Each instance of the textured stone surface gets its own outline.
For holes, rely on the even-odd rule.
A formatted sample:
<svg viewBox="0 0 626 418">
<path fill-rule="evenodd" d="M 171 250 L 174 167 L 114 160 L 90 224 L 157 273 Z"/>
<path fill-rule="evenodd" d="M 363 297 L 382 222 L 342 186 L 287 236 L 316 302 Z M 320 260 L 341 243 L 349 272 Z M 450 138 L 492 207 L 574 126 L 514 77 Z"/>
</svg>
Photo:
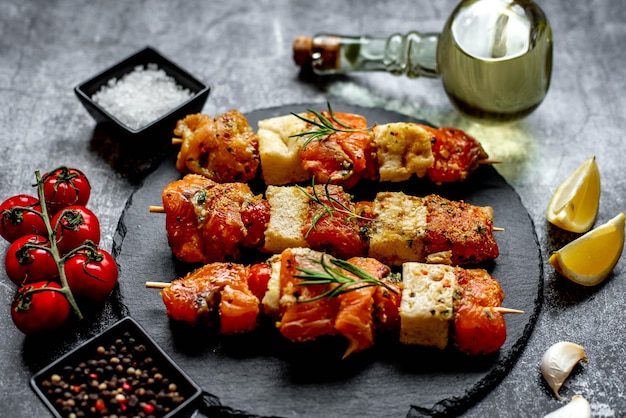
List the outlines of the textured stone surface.
<svg viewBox="0 0 626 418">
<path fill-rule="evenodd" d="M 590 401 L 594 416 L 623 416 L 626 412 L 624 387 L 626 348 L 626 315 L 623 308 L 626 285 L 623 258 L 610 278 L 600 286 L 588 289 L 564 281 L 547 262 L 547 255 L 572 237 L 547 226 L 544 210 L 555 187 L 586 158 L 595 154 L 601 171 L 603 187 L 598 222 L 602 223 L 625 209 L 626 186 L 622 168 L 626 111 L 623 45 L 626 41 L 626 12 L 621 2 L 593 1 L 575 3 L 564 0 L 540 3 L 552 23 L 554 35 L 554 67 L 550 93 L 538 110 L 521 123 L 505 128 L 484 128 L 468 124 L 454 113 L 438 80 L 411 80 L 386 74 L 357 74 L 327 79 L 302 79 L 291 60 L 291 42 L 297 34 L 309 35 L 323 31 L 350 34 L 387 34 L 397 32 L 440 30 L 456 1 L 285 1 L 157 1 L 115 2 L 6 0 L 0 3 L 0 156 L 0 199 L 31 190 L 35 170 L 48 170 L 65 163 L 85 170 L 94 188 L 90 205 L 101 219 L 104 247 L 111 247 L 118 219 L 137 184 L 125 177 L 119 168 L 130 164 L 110 164 L 112 150 L 103 146 L 94 123 L 71 91 L 74 86 L 131 53 L 150 44 L 213 87 L 203 111 L 213 115 L 235 108 L 245 113 L 260 108 L 337 99 L 356 104 L 390 109 L 440 125 L 452 125 L 469 130 L 483 141 L 493 158 L 504 161 L 498 168 L 517 191 L 534 222 L 544 256 L 545 273 L 543 306 L 530 340 L 516 364 L 500 384 L 463 415 L 469 417 L 540 416 L 561 406 L 543 382 L 538 368 L 542 354 L 554 341 L 569 340 L 585 346 L 590 362 L 578 367 L 560 392 L 567 397 L 579 392 Z M 46 410 L 28 387 L 28 379 L 40 365 L 40 350 L 48 350 L 48 357 L 56 357 L 66 348 L 53 345 L 47 349 L 41 339 L 25 339 L 11 324 L 7 307 L 13 296 L 13 286 L 3 273 L 0 278 L 0 348 L 0 405 L 4 415 L 15 417 L 45 416 Z M 75 340 L 94 332 L 101 324 L 83 328 Z"/>
</svg>

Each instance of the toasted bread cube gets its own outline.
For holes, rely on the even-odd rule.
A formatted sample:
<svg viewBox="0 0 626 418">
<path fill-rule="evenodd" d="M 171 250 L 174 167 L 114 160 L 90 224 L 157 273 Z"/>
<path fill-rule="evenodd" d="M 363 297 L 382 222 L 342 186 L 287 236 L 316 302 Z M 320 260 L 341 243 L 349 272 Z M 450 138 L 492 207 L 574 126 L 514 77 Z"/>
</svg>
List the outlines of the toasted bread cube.
<svg viewBox="0 0 626 418">
<path fill-rule="evenodd" d="M 265 242 L 264 249 L 269 252 L 275 253 L 279 253 L 288 248 L 308 247 L 304 234 L 304 229 L 307 218 L 309 203 L 309 199 L 305 192 L 296 187 L 284 186 L 268 186 L 266 193 L 266 198 L 270 208 L 270 219 L 265 234 Z"/>
<path fill-rule="evenodd" d="M 257 134 L 259 143 L 259 152 L 263 178 L 266 185 L 281 185 L 299 182 L 311 178 L 311 174 L 302 168 L 299 156 L 299 150 L 306 138 L 291 136 L 306 131 L 308 124 L 295 116 L 289 115 L 276 117 L 259 121 Z"/>
<path fill-rule="evenodd" d="M 419 125 L 406 122 L 399 122 L 373 126 L 373 139 L 376 147 L 379 166 L 380 181 L 387 181 L 396 182 L 408 180 L 412 176 L 423 177 L 434 162 L 431 145 L 431 134 Z"/>
<path fill-rule="evenodd" d="M 400 320 L 400 342 L 406 344 L 434 347 L 442 349 L 448 345 L 450 327 L 453 317 L 453 297 L 456 285 L 456 277 L 453 267 L 442 265 L 435 265 L 419 263 L 404 263 L 402 272 L 404 288 L 402 294 L 399 310 Z"/>
<path fill-rule="evenodd" d="M 404 262 L 411 261 L 423 261 L 426 255 L 424 240 L 427 224 L 427 209 L 422 198 L 407 195 L 401 192 L 381 192 L 375 197 L 373 210 L 376 216 L 370 234 L 368 256 L 390 265 L 400 265 Z"/>
</svg>

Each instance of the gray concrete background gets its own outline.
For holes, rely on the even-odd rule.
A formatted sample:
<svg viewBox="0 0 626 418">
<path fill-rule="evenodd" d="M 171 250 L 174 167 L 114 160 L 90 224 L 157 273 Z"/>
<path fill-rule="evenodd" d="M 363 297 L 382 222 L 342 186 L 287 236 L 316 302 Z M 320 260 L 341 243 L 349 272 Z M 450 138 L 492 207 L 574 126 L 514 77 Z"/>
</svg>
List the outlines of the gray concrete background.
<svg viewBox="0 0 626 418">
<path fill-rule="evenodd" d="M 203 112 L 213 115 L 235 108 L 243 112 L 293 103 L 321 102 L 336 99 L 359 105 L 381 107 L 439 124 L 465 128 L 480 139 L 493 158 L 503 161 L 498 170 L 514 186 L 535 223 L 545 260 L 543 307 L 530 341 L 513 369 L 493 391 L 464 414 L 468 417 L 541 416 L 562 405 L 552 396 L 540 377 L 539 364 L 544 351 L 555 342 L 566 339 L 585 346 L 590 362 L 578 367 L 562 389 L 562 395 L 582 394 L 590 401 L 594 417 L 616 417 L 626 415 L 624 386 L 626 349 L 625 266 L 623 258 L 605 284 L 589 289 L 570 284 L 556 274 L 546 260 L 550 252 L 562 244 L 565 238 L 546 223 L 545 210 L 552 192 L 563 179 L 590 156 L 596 155 L 603 180 L 598 225 L 625 210 L 626 183 L 623 172 L 624 135 L 626 116 L 625 75 L 626 12 L 621 2 L 602 0 L 575 2 L 560 0 L 539 2 L 552 23 L 554 38 L 554 60 L 551 90 L 541 107 L 518 125 L 501 128 L 485 128 L 471 125 L 455 114 L 437 79 L 411 80 L 386 74 L 355 74 L 314 83 L 300 80 L 291 58 L 291 43 L 296 35 L 329 32 L 348 34 L 386 34 L 411 31 L 439 31 L 457 2 L 409 0 L 387 1 L 171 1 L 97 2 L 64 0 L 48 1 L 4 0 L 0 7 L 0 199 L 29 191 L 36 170 L 47 170 L 64 163 L 87 171 L 94 188 L 90 204 L 101 220 L 104 248 L 111 247 L 118 220 L 135 185 L 117 172 L 89 145 L 96 125 L 71 91 L 74 86 L 140 48 L 150 44 L 213 87 Z M 28 387 L 29 369 L 23 336 L 13 327 L 6 307 L 13 297 L 13 286 L 2 271 L 0 279 L 0 357 L 0 415 L 10 417 L 44 416 L 47 412 Z M 8 245 L 3 241 L 0 245 L 3 254 Z"/>
</svg>

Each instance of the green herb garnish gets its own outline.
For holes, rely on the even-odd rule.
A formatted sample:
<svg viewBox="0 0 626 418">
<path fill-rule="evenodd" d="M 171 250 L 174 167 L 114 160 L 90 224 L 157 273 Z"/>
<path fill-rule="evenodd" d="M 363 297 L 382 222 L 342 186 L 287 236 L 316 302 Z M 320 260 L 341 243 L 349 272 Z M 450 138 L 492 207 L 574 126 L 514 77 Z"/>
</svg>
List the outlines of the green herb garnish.
<svg viewBox="0 0 626 418">
<path fill-rule="evenodd" d="M 317 127 L 317 129 L 292 135 L 290 137 L 307 137 L 302 147 L 304 147 L 314 140 L 322 140 L 332 134 L 339 132 L 345 132 L 349 133 L 366 131 L 368 128 L 356 129 L 337 118 L 333 111 L 329 102 L 327 102 L 328 112 L 330 116 L 330 119 L 321 113 L 312 109 L 307 109 L 307 112 L 312 113 L 316 118 L 309 119 L 293 112 L 290 112 L 292 115 L 307 123 Z M 337 127 L 332 123 L 333 121 L 338 124 L 341 128 Z"/>
<path fill-rule="evenodd" d="M 334 265 L 329 265 L 324 258 L 324 253 L 319 260 L 311 258 L 311 261 L 320 265 L 324 271 L 319 271 L 297 267 L 295 269 L 303 274 L 294 274 L 293 277 L 303 279 L 297 286 L 318 285 L 326 285 L 326 290 L 321 294 L 309 299 L 298 299 L 298 302 L 312 302 L 326 297 L 331 298 L 353 291 L 364 288 L 376 286 L 382 286 L 394 293 L 398 291 L 384 282 L 376 278 L 366 271 L 344 260 L 333 258 L 329 261 Z M 347 272 L 351 273 L 358 278 L 355 278 L 345 273 Z"/>
<path fill-rule="evenodd" d="M 306 239 L 310 232 L 315 229 L 318 221 L 325 215 L 332 217 L 334 213 L 339 213 L 347 215 L 346 221 L 349 222 L 355 219 L 369 219 L 356 213 L 342 202 L 335 197 L 332 196 L 329 190 L 330 183 L 328 182 L 324 185 L 325 196 L 329 203 L 324 202 L 318 193 L 315 186 L 315 180 L 313 177 L 311 189 L 313 193 L 309 193 L 304 187 L 297 185 L 295 186 L 300 190 L 311 200 L 321 206 L 312 215 L 311 225 L 305 236 Z"/>
</svg>

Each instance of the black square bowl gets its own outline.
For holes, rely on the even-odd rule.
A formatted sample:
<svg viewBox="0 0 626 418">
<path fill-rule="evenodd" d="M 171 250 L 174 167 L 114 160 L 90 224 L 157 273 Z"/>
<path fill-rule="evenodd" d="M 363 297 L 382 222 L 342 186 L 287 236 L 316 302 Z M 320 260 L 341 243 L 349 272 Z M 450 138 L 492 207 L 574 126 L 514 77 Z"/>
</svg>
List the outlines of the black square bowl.
<svg viewBox="0 0 626 418">
<path fill-rule="evenodd" d="M 69 416 L 70 410 L 63 411 L 63 402 L 58 400 L 71 393 L 71 402 L 79 406 L 84 398 L 85 405 L 77 407 L 87 409 L 85 416 L 92 416 L 88 408 L 95 407 L 99 413 L 106 408 L 109 414 L 120 413 L 114 410 L 119 407 L 127 414 L 134 416 L 142 414 L 171 418 L 176 417 L 189 417 L 196 409 L 202 394 L 201 388 L 189 378 L 140 326 L 136 321 L 129 317 L 125 317 L 106 330 L 92 338 L 53 362 L 35 374 L 30 381 L 31 386 L 38 395 L 56 417 Z M 156 396 L 161 391 L 166 391 L 160 396 Z M 153 406 L 144 406 L 149 402 Z M 152 404 L 150 399 L 157 399 Z"/>
<path fill-rule="evenodd" d="M 126 139 L 131 138 L 171 139 L 172 133 L 177 121 L 190 114 L 197 113 L 201 111 L 209 95 L 210 88 L 186 71 L 164 56 L 154 48 L 149 46 L 137 52 L 79 85 L 74 88 L 75 94 L 87 110 L 98 123 L 102 123 L 110 131 L 112 127 L 116 134 L 122 135 Z M 151 122 L 137 129 L 131 128 L 114 116 L 92 99 L 93 95 L 97 92 L 113 78 L 118 80 L 125 75 L 132 72 L 137 66 L 146 66 L 150 64 L 155 64 L 167 74 L 175 80 L 178 85 L 189 90 L 193 94 L 189 99 Z"/>
</svg>

